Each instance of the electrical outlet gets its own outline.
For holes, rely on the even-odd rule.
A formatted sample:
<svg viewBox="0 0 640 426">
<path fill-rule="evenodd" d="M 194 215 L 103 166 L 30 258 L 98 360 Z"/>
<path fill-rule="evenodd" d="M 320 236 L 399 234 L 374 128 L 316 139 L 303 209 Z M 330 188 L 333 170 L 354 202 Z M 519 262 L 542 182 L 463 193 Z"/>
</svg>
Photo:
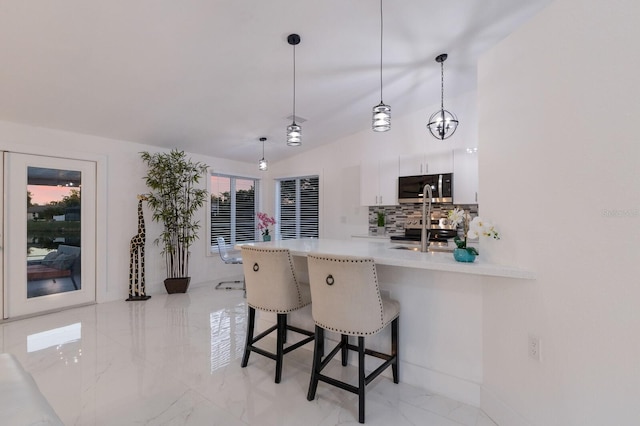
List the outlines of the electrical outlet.
<svg viewBox="0 0 640 426">
<path fill-rule="evenodd" d="M 530 358 L 536 361 L 541 362 L 541 342 L 540 338 L 534 335 L 529 334 L 528 339 L 528 353 Z"/>
</svg>

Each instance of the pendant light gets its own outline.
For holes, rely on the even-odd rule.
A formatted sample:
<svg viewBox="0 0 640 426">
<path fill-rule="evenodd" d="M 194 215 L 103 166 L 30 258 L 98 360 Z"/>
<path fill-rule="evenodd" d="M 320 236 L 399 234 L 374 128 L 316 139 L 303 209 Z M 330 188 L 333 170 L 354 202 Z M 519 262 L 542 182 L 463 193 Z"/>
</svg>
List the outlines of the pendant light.
<svg viewBox="0 0 640 426">
<path fill-rule="evenodd" d="M 268 164 L 266 159 L 265 161 L 264 150 L 264 144 L 267 139 L 266 137 L 262 137 L 258 139 L 262 142 L 262 159 L 258 162 L 260 172 L 261 171 L 267 171 L 268 167 Z"/>
<path fill-rule="evenodd" d="M 301 146 L 301 127 L 296 123 L 295 106 L 295 87 L 296 89 L 295 80 L 295 46 L 300 43 L 301 39 L 298 34 L 290 34 L 287 39 L 288 43 L 293 46 L 293 107 L 292 124 L 287 127 L 287 146 Z"/>
<path fill-rule="evenodd" d="M 427 127 L 430 131 L 432 135 L 438 139 L 443 140 L 453 135 L 459 123 L 456 116 L 452 113 L 444 109 L 443 103 L 444 91 L 444 77 L 443 64 L 448 56 L 446 53 L 437 56 L 435 59 L 441 66 L 441 109 L 432 114 L 429 120 Z"/>
<path fill-rule="evenodd" d="M 383 91 L 382 73 L 383 31 L 383 19 L 382 0 L 380 0 L 380 97 L 381 99 L 379 104 L 373 107 L 372 116 L 372 130 L 376 132 L 385 132 L 390 130 L 391 109 L 390 106 L 384 104 L 382 95 Z"/>
</svg>

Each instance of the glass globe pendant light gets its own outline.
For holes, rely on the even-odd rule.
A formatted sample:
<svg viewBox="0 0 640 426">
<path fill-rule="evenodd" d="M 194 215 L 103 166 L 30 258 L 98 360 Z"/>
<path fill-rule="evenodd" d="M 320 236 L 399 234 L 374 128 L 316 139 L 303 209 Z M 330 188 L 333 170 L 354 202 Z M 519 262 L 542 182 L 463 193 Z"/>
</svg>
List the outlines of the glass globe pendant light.
<svg viewBox="0 0 640 426">
<path fill-rule="evenodd" d="M 432 135 L 438 139 L 443 140 L 453 135 L 459 123 L 457 117 L 452 113 L 444 109 L 443 103 L 444 93 L 444 79 L 443 64 L 449 55 L 446 54 L 441 54 L 434 59 L 441 64 L 441 109 L 432 114 L 430 118 L 427 127 L 430 131 Z"/>
<path fill-rule="evenodd" d="M 288 43 L 293 46 L 293 116 L 292 124 L 287 127 L 287 146 L 301 146 L 301 127 L 296 123 L 295 106 L 296 93 L 295 91 L 296 87 L 295 80 L 295 67 L 296 63 L 295 58 L 295 46 L 300 43 L 301 39 L 298 34 L 290 34 L 287 39 Z"/>
<path fill-rule="evenodd" d="M 266 159 L 265 161 L 264 150 L 264 144 L 267 139 L 266 137 L 262 137 L 259 139 L 262 143 L 262 158 L 259 162 L 258 164 L 260 172 L 261 171 L 267 171 L 268 169 L 268 164 Z"/>
<path fill-rule="evenodd" d="M 372 130 L 376 132 L 385 132 L 390 130 L 391 111 L 391 107 L 385 104 L 384 104 L 382 95 L 383 91 L 382 71 L 383 33 L 383 21 L 382 0 L 380 0 L 380 95 L 381 99 L 379 104 L 373 107 L 372 114 Z"/>
</svg>

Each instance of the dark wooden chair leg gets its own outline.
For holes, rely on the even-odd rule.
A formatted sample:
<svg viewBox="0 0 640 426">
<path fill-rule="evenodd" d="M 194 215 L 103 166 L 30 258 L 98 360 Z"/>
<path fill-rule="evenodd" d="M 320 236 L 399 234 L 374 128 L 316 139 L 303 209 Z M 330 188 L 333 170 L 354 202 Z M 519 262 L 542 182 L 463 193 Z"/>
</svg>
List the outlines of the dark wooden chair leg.
<svg viewBox="0 0 640 426">
<path fill-rule="evenodd" d="M 250 347 L 252 344 L 254 334 L 255 314 L 255 309 L 251 307 L 248 307 L 248 320 L 245 347 L 243 358 L 241 365 L 243 368 L 247 366 L 249 358 L 251 351 Z"/>
<path fill-rule="evenodd" d="M 276 362 L 275 383 L 280 383 L 281 379 L 284 350 L 284 342 L 286 339 L 286 320 L 287 314 L 277 314 L 277 339 L 276 358 Z"/>
<path fill-rule="evenodd" d="M 395 358 L 392 367 L 393 380 L 395 384 L 399 383 L 399 364 L 398 345 L 399 323 L 399 317 L 393 320 L 391 325 L 392 329 L 392 354 Z"/>
<path fill-rule="evenodd" d="M 358 377 L 359 375 L 358 384 L 359 414 L 359 423 L 365 423 L 365 377 L 365 338 L 359 335 L 358 340 Z"/>
<path fill-rule="evenodd" d="M 323 354 L 324 350 L 324 330 L 320 327 L 316 325 L 315 328 L 315 332 L 314 353 L 313 358 L 311 375 L 309 388 L 307 398 L 307 400 L 312 401 L 315 397 L 316 392 L 318 383 L 318 376 L 320 369 Z"/>
<path fill-rule="evenodd" d="M 341 352 L 341 356 L 342 366 L 347 366 L 348 362 L 348 335 L 342 334 L 341 337 L 341 345 L 342 343 Z"/>
<path fill-rule="evenodd" d="M 287 337 L 288 333 L 287 326 L 287 316 L 285 313 L 284 318 L 284 326 L 283 343 L 286 344 L 287 342 Z"/>
</svg>

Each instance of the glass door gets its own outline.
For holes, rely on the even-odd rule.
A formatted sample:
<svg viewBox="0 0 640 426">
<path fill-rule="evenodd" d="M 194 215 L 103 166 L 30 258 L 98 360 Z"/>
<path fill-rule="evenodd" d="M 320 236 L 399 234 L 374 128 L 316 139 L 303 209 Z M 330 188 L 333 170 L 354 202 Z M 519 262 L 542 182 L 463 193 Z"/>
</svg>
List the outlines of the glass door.
<svg viewBox="0 0 640 426">
<path fill-rule="evenodd" d="M 5 267 L 4 294 L 4 318 L 9 318 L 54 310 L 95 301 L 95 192 L 96 166 L 95 162 L 13 153 L 4 153 L 4 190 L 5 194 L 4 223 L 4 263 Z"/>
</svg>

